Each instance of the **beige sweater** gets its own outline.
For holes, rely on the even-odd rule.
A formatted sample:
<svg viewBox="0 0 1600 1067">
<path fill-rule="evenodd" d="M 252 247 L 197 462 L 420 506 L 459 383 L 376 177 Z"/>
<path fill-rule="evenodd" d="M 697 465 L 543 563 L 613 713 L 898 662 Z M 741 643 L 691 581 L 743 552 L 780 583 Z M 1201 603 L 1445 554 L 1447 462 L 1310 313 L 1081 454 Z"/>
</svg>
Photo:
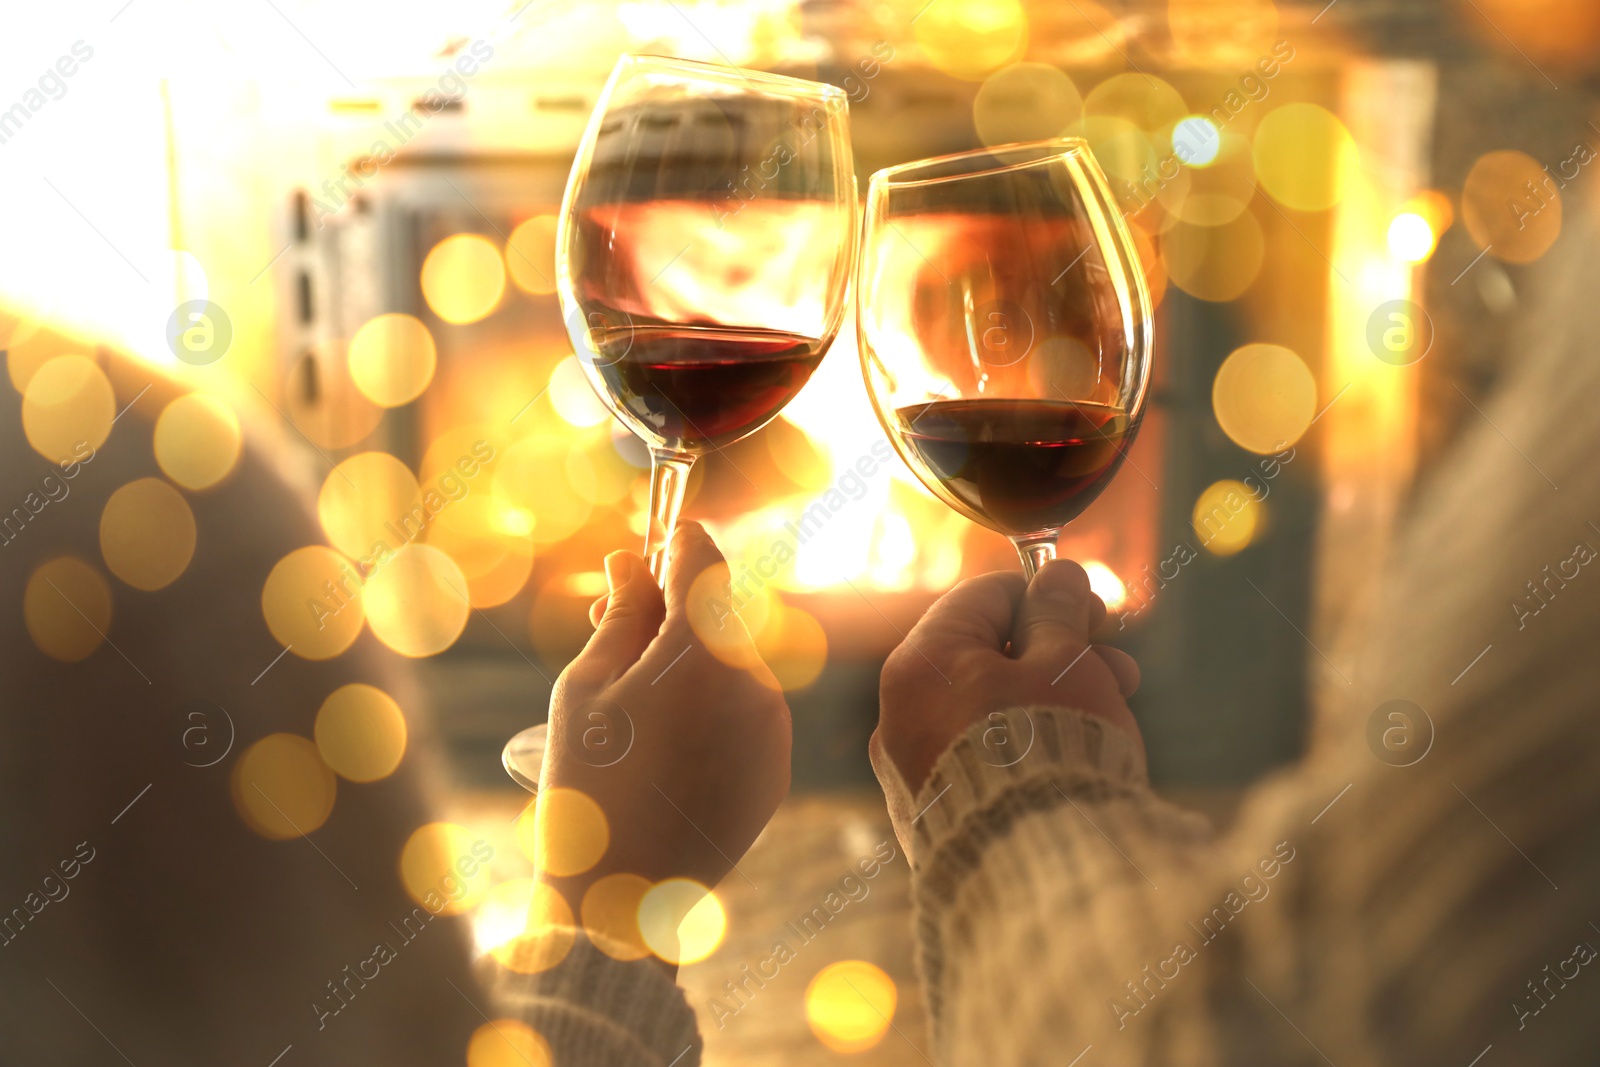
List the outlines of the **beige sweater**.
<svg viewBox="0 0 1600 1067">
<path fill-rule="evenodd" d="M 1600 311 L 1591 295 L 1600 253 L 1577 217 L 1536 278 L 1549 304 L 1528 308 L 1529 347 L 1422 491 L 1386 583 L 1387 601 L 1348 676 L 1345 699 L 1316 724 L 1316 745 L 1300 765 L 1250 791 L 1234 828 L 1224 837 L 1152 794 L 1133 744 L 1110 728 L 1070 710 L 1031 709 L 1040 740 L 1024 761 L 1002 770 L 981 759 L 976 729 L 945 754 L 913 805 L 890 805 L 913 861 L 916 933 L 933 1031 L 924 1049 L 936 1064 L 1338 1065 L 1592 1064 L 1600 1060 L 1600 718 L 1600 573 L 1586 563 L 1600 547 L 1600 362 L 1592 348 Z M 686 1066 L 698 1060 L 690 1008 L 658 971 L 613 962 L 590 949 L 575 953 L 565 972 L 509 983 L 509 993 L 557 1049 L 557 1063 Z M 1373 712 L 1396 697 L 1421 704 L 1433 727 L 1424 756 L 1379 758 L 1384 731 L 1397 723 Z"/>
</svg>

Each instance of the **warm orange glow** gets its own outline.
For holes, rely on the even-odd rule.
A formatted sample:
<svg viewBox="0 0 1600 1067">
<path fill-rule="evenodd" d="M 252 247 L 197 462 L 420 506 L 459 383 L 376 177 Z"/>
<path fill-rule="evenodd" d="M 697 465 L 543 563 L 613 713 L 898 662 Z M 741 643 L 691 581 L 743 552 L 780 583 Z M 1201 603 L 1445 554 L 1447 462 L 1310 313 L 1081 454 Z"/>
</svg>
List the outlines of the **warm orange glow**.
<svg viewBox="0 0 1600 1067">
<path fill-rule="evenodd" d="M 54 463 L 84 460 L 103 444 L 109 435 L 116 409 L 112 388 L 103 371 L 87 357 L 79 355 L 63 355 L 46 361 L 28 380 L 22 403 L 23 428 L 31 446 L 44 457 Z"/>
<path fill-rule="evenodd" d="M 1332 207 L 1343 198 L 1351 182 L 1359 178 L 1360 154 L 1351 135 L 1339 118 L 1318 105 L 1297 102 L 1279 106 L 1262 118 L 1254 136 L 1254 163 L 1260 186 L 1280 204 L 1299 211 L 1321 211 Z"/>
<path fill-rule="evenodd" d="M 600 878 L 586 891 L 581 906 L 581 920 L 584 928 L 601 950 L 614 958 L 625 960 L 639 959 L 651 954 L 639 928 L 639 906 L 652 885 L 647 879 L 631 873 L 617 873 Z"/>
<path fill-rule="evenodd" d="M 196 547 L 196 525 L 193 513 L 182 495 L 168 483 L 156 478 L 142 478 L 121 487 L 110 496 L 102 512 L 99 531 L 102 554 L 108 569 L 129 585 L 148 592 L 161 589 L 175 581 L 187 568 Z"/>
<path fill-rule="evenodd" d="M 694 880 L 676 878 L 657 883 L 641 899 L 638 911 L 638 924 L 644 941 L 655 954 L 670 963 L 686 964 L 700 961 L 710 956 L 721 944 L 726 931 L 726 914 L 715 893 Z"/>
<path fill-rule="evenodd" d="M 239 421 L 232 408 L 224 400 L 201 393 L 191 393 L 173 400 L 159 415 L 154 432 L 154 449 L 157 461 L 167 476 L 186 489 L 201 490 L 217 484 L 231 472 L 239 457 L 242 446 L 242 433 Z"/>
<path fill-rule="evenodd" d="M 312 741 L 291 733 L 273 733 L 252 745 L 239 756 L 231 774 L 230 787 L 235 807 L 248 826 L 263 837 L 282 841 L 308 834 L 319 828 L 332 812 L 336 794 L 336 780 L 331 770 L 325 765 Z"/>
<path fill-rule="evenodd" d="M 58 557 L 38 566 L 30 576 L 23 597 L 24 620 L 30 636 L 41 651 L 59 661 L 71 663 L 88 658 L 100 645 L 111 624 L 112 612 L 112 593 L 106 581 L 91 565 L 72 557 Z"/>
<path fill-rule="evenodd" d="M 378 315 L 362 326 L 349 343 L 347 357 L 350 376 L 356 387 L 374 403 L 384 407 L 393 407 L 408 403 L 422 393 L 430 384 L 436 368 L 437 352 L 434 340 L 425 325 L 412 316 L 395 313 Z"/>
<path fill-rule="evenodd" d="M 444 321 L 454 324 L 469 324 L 483 319 L 497 307 L 505 291 L 506 268 L 498 248 L 486 238 L 478 234 L 462 233 L 445 238 L 428 253 L 421 270 L 421 288 L 429 307 Z"/>
<path fill-rule="evenodd" d="M 557 877 L 573 876 L 589 870 L 604 856 L 610 841 L 610 827 L 604 812 L 594 800 L 580 790 L 559 787 L 540 790 L 533 819 L 523 819 L 518 822 L 518 839 L 533 860 L 538 871 Z M 525 835 L 530 824 L 533 828 L 530 852 Z"/>
<path fill-rule="evenodd" d="M 540 215 L 529 219 L 518 225 L 511 234 L 505 252 L 506 267 L 514 283 L 525 292 L 534 295 L 547 295 L 555 292 L 555 244 L 557 221 L 554 216 Z"/>
<path fill-rule="evenodd" d="M 267 577 L 262 594 L 263 613 L 272 636 L 300 657 L 315 660 L 327 659 L 340 654 L 358 637 L 364 618 L 360 577 L 347 559 L 325 546 L 308 546 L 290 553 L 277 563 Z"/>
<path fill-rule="evenodd" d="M 448 915 L 460 914 L 474 908 L 489 890 L 491 879 L 488 865 L 494 850 L 478 835 L 464 826 L 447 822 L 432 822 L 414 831 L 403 847 L 399 862 L 399 874 L 406 891 L 415 902 L 435 914 Z"/>
<path fill-rule="evenodd" d="M 805 1011 L 807 1020 L 817 1038 L 833 1052 L 848 1054 L 865 1051 L 875 1046 L 890 1029 L 897 1005 L 897 990 L 894 982 L 883 970 L 866 961 L 846 960 L 828 965 L 814 976 L 805 991 Z"/>
<path fill-rule="evenodd" d="M 1003 68 L 987 78 L 976 95 L 973 106 L 974 124 L 980 139 L 987 145 L 1000 145 L 1061 136 L 1083 111 L 1083 98 L 1067 74 L 1048 64 L 1025 62 Z"/>
<path fill-rule="evenodd" d="M 1472 239 L 1496 258 L 1513 263 L 1530 263 L 1542 256 L 1559 237 L 1562 226 L 1562 197 L 1554 182 L 1537 160 L 1521 152 L 1506 150 L 1486 153 L 1475 162 L 1464 183 L 1461 199 L 1461 216 Z"/>
<path fill-rule="evenodd" d="M 314 736 L 319 753 L 330 768 L 342 777 L 355 782 L 372 782 L 387 777 L 397 768 L 405 752 L 408 732 L 404 715 L 396 702 L 386 692 L 369 685 L 354 683 L 342 686 L 327 697 L 318 712 L 314 727 Z"/>
<path fill-rule="evenodd" d="M 1391 253 L 1398 259 L 1413 263 L 1422 262 L 1431 256 L 1436 244 L 1436 237 L 1427 219 L 1415 212 L 1403 212 L 1393 216 L 1387 232 L 1387 240 Z"/>
<path fill-rule="evenodd" d="M 1264 506 L 1244 483 L 1236 480 L 1223 480 L 1214 483 L 1201 492 L 1193 508 L 1192 525 L 1195 535 L 1205 549 L 1218 556 L 1233 555 L 1247 547 L 1255 537 L 1264 513 Z"/>
<path fill-rule="evenodd" d="M 462 633 L 471 611 L 467 581 L 452 558 L 431 544 L 412 542 L 398 549 L 389 560 L 374 568 L 361 592 L 368 623 L 374 635 L 392 650 L 408 657 L 432 656 L 450 647 Z"/>
<path fill-rule="evenodd" d="M 470 1039 L 467 1051 L 467 1067 L 551 1067 L 552 1059 L 548 1044 L 538 1032 L 520 1020 L 503 1018 L 489 1021 L 477 1028 Z"/>
<path fill-rule="evenodd" d="M 1295 352 L 1278 345 L 1249 344 L 1232 352 L 1219 369 L 1213 383 L 1212 402 L 1217 421 L 1228 437 L 1241 447 L 1260 454 L 1277 453 L 1295 444 L 1310 425 L 1315 414 L 1317 398 L 1315 378 L 1306 363 Z"/>
<path fill-rule="evenodd" d="M 937 68 L 956 77 L 976 81 L 1019 57 L 1026 46 L 1028 22 L 1026 13 L 1018 0 L 941 0 L 938 4 L 930 5 L 914 23 L 914 34 L 926 60 Z"/>
<path fill-rule="evenodd" d="M 1125 585 L 1111 568 L 1097 560 L 1088 560 L 1083 565 L 1089 579 L 1091 590 L 1102 599 L 1108 610 L 1114 611 L 1121 607 L 1126 600 L 1127 592 Z"/>
</svg>

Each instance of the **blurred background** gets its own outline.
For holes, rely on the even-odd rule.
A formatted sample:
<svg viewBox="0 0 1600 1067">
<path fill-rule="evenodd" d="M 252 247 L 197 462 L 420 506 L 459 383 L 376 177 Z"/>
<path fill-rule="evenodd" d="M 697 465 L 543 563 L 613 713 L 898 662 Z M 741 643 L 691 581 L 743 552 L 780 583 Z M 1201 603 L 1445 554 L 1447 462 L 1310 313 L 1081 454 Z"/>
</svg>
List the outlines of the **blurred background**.
<svg viewBox="0 0 1600 1067">
<path fill-rule="evenodd" d="M 503 845 L 471 890 L 478 951 L 516 934 L 530 870 L 511 821 L 527 799 L 499 768 L 505 738 L 542 718 L 551 680 L 586 641 L 604 553 L 643 539 L 648 458 L 592 394 L 567 339 L 554 291 L 554 220 L 576 143 L 619 52 L 660 53 L 832 82 L 848 92 L 857 172 L 967 148 L 1064 134 L 1087 138 L 1135 227 L 1158 308 L 1156 377 L 1145 426 L 1120 479 L 1062 538 L 1113 613 L 1107 637 L 1139 658 L 1145 683 L 1136 701 L 1157 783 L 1224 816 L 1232 790 L 1299 754 L 1313 710 L 1341 697 L 1345 648 L 1412 491 L 1494 385 L 1543 257 L 1591 197 L 1596 128 L 1589 63 L 1600 43 L 1600 7 L 1554 0 L 600 0 L 462 0 L 449 4 L 269 0 L 229 5 L 116 0 L 7 15 L 0 39 L 0 349 L 38 452 L 70 437 L 100 445 L 127 404 L 158 418 L 154 449 L 164 478 L 192 497 L 226 484 L 243 441 L 259 442 L 314 509 L 325 537 L 262 602 L 268 628 L 291 647 L 309 594 L 341 617 L 312 659 L 339 655 L 363 630 L 415 665 L 423 696 L 404 714 L 429 717 L 444 756 L 447 818 Z M 788 693 L 796 724 L 795 796 L 718 899 L 723 917 L 683 975 L 715 1063 L 920 1063 L 921 1017 L 911 973 L 902 858 L 801 962 L 718 1026 L 724 984 L 889 834 L 865 758 L 881 661 L 932 599 L 962 577 L 1017 564 L 1007 541 L 954 515 L 896 462 L 885 467 L 760 591 L 758 642 Z M 727 549 L 736 577 L 879 440 L 848 325 L 809 385 L 772 425 L 696 466 L 686 507 Z M 336 591 L 380 539 L 400 550 L 356 600 Z M 146 396 L 111 360 L 159 368 L 181 396 Z M 217 333 L 180 360 L 173 339 L 186 307 Z M 181 537 L 137 566 L 182 575 Z M 123 585 L 98 579 L 112 602 L 147 589 L 112 565 Z M 414 530 L 403 524 L 430 493 L 449 502 Z M 871 1013 L 837 992 L 846 978 L 871 990 Z M 460 481 L 447 473 L 470 455 L 482 468 Z"/>
</svg>

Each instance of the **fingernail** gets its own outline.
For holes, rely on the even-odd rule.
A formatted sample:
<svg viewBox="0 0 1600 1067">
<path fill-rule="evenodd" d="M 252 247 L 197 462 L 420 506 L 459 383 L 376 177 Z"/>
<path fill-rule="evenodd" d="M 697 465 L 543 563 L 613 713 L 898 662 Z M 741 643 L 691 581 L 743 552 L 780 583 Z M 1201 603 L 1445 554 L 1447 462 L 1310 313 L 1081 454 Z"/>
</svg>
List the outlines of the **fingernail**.
<svg viewBox="0 0 1600 1067">
<path fill-rule="evenodd" d="M 613 594 L 629 581 L 632 571 L 632 560 L 626 552 L 618 551 L 607 555 L 604 560 L 604 568 L 609 589 Z"/>
</svg>

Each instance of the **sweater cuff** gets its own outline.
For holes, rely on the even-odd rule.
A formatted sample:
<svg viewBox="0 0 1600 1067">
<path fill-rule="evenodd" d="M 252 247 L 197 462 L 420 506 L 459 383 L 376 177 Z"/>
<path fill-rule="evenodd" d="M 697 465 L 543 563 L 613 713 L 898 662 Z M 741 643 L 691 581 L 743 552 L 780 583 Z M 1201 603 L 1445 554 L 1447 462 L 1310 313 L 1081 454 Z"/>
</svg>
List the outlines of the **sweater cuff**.
<svg viewBox="0 0 1600 1067">
<path fill-rule="evenodd" d="M 559 965 L 535 974 L 521 974 L 499 967 L 494 980 L 501 1003 L 515 1016 L 524 1020 L 548 1042 L 554 1063 L 692 1067 L 700 1062 L 701 1044 L 694 1015 L 680 988 L 649 959 L 624 961 L 611 957 L 582 931 L 557 927 L 540 936 L 558 950 L 562 939 L 572 944 Z M 529 954 L 536 958 L 545 950 L 535 949 Z"/>
<path fill-rule="evenodd" d="M 1064 803 L 1070 798 L 1127 794 L 1148 788 L 1145 755 L 1137 740 L 1098 717 L 1070 709 L 1037 706 L 1010 710 L 974 724 L 940 757 L 915 801 L 916 815 L 902 835 L 916 869 L 922 867 L 975 819 L 981 819 L 990 838 L 1007 830 L 1014 814 Z M 1031 795 L 1025 804 L 1007 803 L 1020 794 Z"/>
</svg>

